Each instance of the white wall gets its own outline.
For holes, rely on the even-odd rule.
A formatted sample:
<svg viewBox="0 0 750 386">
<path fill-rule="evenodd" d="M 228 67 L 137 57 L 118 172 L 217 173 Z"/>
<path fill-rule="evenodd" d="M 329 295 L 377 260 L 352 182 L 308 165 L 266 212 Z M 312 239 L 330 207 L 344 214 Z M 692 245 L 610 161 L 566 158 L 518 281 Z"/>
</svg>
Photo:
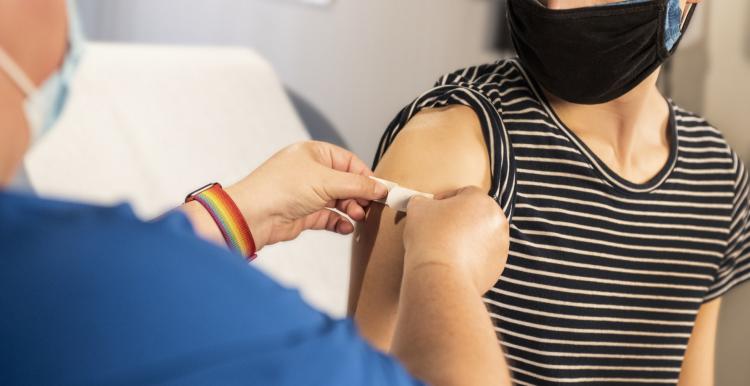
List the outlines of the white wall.
<svg viewBox="0 0 750 386">
<path fill-rule="evenodd" d="M 398 110 L 431 85 L 439 75 L 465 66 L 495 59 L 499 55 L 489 50 L 496 4 L 493 0 L 334 0 L 329 8 L 305 5 L 292 0 L 108 0 L 79 0 L 87 32 L 92 38 L 121 41 L 197 44 L 241 45 L 254 48 L 271 61 L 284 81 L 323 111 L 340 131 L 352 149 L 368 162 L 372 159 L 380 135 Z"/>
</svg>

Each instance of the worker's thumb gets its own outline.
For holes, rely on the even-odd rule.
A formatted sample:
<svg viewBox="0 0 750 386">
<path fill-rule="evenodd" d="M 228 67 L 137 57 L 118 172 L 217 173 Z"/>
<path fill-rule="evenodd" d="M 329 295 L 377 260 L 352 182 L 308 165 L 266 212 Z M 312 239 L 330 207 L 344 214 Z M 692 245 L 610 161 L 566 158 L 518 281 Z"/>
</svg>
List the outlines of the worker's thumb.
<svg viewBox="0 0 750 386">
<path fill-rule="evenodd" d="M 370 201 L 385 198 L 388 194 L 388 190 L 386 186 L 366 176 L 344 172 L 334 172 L 329 181 L 328 185 L 325 189 L 331 197 L 328 198 L 337 200 L 348 199 L 362 199 Z"/>
</svg>

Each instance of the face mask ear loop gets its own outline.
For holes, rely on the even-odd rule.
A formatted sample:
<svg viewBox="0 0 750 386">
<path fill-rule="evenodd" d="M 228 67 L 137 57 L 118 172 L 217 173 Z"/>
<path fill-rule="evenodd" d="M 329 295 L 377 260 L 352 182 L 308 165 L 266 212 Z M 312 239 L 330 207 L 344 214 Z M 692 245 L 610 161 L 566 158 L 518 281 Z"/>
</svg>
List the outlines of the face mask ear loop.
<svg viewBox="0 0 750 386">
<path fill-rule="evenodd" d="M 37 88 L 35 85 L 26 74 L 12 59 L 1 46 L 0 48 L 0 66 L 7 74 L 10 78 L 25 95 L 27 97 L 33 94 Z"/>
<path fill-rule="evenodd" d="M 690 4 L 690 8 L 685 16 L 682 21 L 680 35 L 678 39 L 670 51 L 670 55 L 674 53 L 679 45 L 684 36 L 697 8 L 697 4 Z"/>
<path fill-rule="evenodd" d="M 685 33 L 697 7 L 697 4 L 691 4 L 690 7 L 689 11 L 687 13 L 683 18 L 681 24 L 681 33 L 683 34 Z"/>
</svg>

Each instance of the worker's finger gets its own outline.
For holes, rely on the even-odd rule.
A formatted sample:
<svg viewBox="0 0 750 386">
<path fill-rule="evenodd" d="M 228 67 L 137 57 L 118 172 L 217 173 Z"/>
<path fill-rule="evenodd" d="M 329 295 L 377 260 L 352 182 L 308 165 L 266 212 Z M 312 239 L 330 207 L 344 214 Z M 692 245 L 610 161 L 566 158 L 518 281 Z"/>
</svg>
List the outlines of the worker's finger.
<svg viewBox="0 0 750 386">
<path fill-rule="evenodd" d="M 360 205 L 359 200 L 351 199 L 345 200 L 340 200 L 336 207 L 337 209 L 351 218 L 356 221 L 363 221 L 365 218 L 365 207 L 367 206 Z"/>
<path fill-rule="evenodd" d="M 344 216 L 332 210 L 326 209 L 313 214 L 316 218 L 312 227 L 307 229 L 316 230 L 326 230 L 332 232 L 343 234 L 348 234 L 354 231 L 354 225 Z"/>
<path fill-rule="evenodd" d="M 335 228 L 335 229 L 331 231 L 344 235 L 346 235 L 351 234 L 354 230 L 354 225 L 346 219 L 338 215 L 337 216 L 339 217 L 336 223 Z"/>
<path fill-rule="evenodd" d="M 326 230 L 342 234 L 348 234 L 354 231 L 354 227 L 350 221 L 340 214 L 330 209 L 323 209 L 312 214 L 306 217 L 304 223 L 304 230 Z"/>
<path fill-rule="evenodd" d="M 361 159 L 351 152 L 335 145 L 327 143 L 319 143 L 324 148 L 331 163 L 329 166 L 335 170 L 345 172 L 367 176 L 372 176 L 373 172 L 371 170 Z"/>
<path fill-rule="evenodd" d="M 370 201 L 383 198 L 387 196 L 388 192 L 387 188 L 382 184 L 368 177 L 361 175 L 346 172 L 332 171 L 324 181 L 323 191 L 329 196 L 325 199 L 334 199 L 338 200 L 355 199 Z"/>
<path fill-rule="evenodd" d="M 326 230 L 337 233 L 346 235 L 352 233 L 354 230 L 354 225 L 344 216 L 340 213 L 330 211 L 328 222 L 326 228 Z"/>
</svg>

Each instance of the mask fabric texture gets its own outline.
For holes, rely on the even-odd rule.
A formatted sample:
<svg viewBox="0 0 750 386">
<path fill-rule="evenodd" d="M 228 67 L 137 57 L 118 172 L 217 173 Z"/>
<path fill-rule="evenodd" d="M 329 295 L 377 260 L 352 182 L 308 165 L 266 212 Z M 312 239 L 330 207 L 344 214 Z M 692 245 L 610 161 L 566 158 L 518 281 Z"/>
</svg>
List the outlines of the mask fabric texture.
<svg viewBox="0 0 750 386">
<path fill-rule="evenodd" d="M 69 95 L 71 81 L 77 68 L 84 49 L 84 38 L 80 26 L 74 0 L 68 0 L 68 49 L 61 67 L 51 75 L 37 88 L 25 72 L 0 48 L 0 67 L 17 85 L 26 96 L 24 104 L 24 110 L 31 134 L 31 147 L 40 141 L 43 135 L 50 130 L 57 121 L 62 113 Z"/>
<path fill-rule="evenodd" d="M 598 104 L 607 102 L 626 94 L 654 72 L 674 52 L 694 10 L 694 5 L 690 10 L 682 31 L 680 27 L 681 13 L 678 0 L 654 0 L 650 1 L 634 0 L 600 6 L 559 10 L 549 9 L 535 0 L 508 0 L 508 16 L 512 40 L 521 61 L 534 80 L 552 94 L 569 102 L 583 104 Z"/>
</svg>

